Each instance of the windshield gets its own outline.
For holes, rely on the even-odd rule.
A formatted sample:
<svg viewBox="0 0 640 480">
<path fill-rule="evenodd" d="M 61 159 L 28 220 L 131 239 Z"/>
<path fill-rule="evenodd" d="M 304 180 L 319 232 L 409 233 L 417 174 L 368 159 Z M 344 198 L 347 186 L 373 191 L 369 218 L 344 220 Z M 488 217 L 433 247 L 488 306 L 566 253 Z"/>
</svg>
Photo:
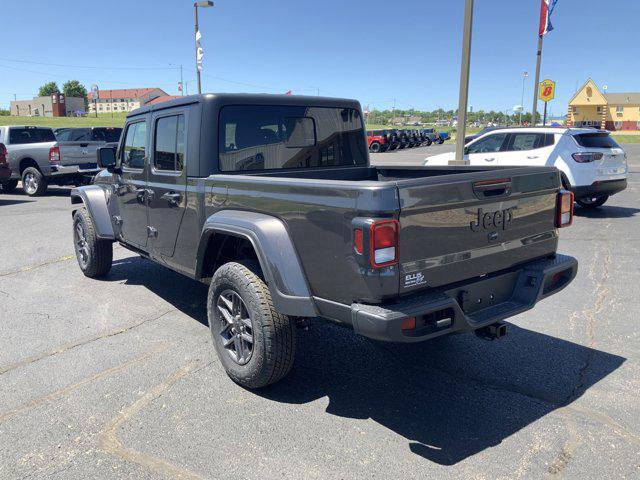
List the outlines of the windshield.
<svg viewBox="0 0 640 480">
<path fill-rule="evenodd" d="M 307 107 L 301 106 L 226 106 L 221 109 L 219 120 L 219 162 L 221 171 L 269 170 L 274 169 L 295 169 L 299 168 L 360 165 L 367 165 L 367 152 L 361 116 L 358 110 L 346 108 Z"/>
</svg>

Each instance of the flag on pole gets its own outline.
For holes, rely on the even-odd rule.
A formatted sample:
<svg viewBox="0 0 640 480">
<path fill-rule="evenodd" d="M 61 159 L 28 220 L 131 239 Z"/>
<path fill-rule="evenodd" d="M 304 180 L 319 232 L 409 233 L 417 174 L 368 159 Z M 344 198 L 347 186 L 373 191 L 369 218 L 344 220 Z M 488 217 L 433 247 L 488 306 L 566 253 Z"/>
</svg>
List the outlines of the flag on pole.
<svg viewBox="0 0 640 480">
<path fill-rule="evenodd" d="M 183 87 L 182 82 L 178 82 L 178 92 L 182 92 L 183 91 Z"/>
<path fill-rule="evenodd" d="M 197 52 L 196 56 L 197 64 L 197 70 L 200 71 L 202 70 L 202 66 L 203 50 L 201 46 L 201 34 L 199 30 L 198 30 L 195 35 L 196 43 L 196 48 Z"/>
<path fill-rule="evenodd" d="M 283 94 L 288 95 L 292 95 L 292 91 L 290 90 L 287 91 Z"/>
<path fill-rule="evenodd" d="M 558 0 L 541 0 L 540 22 L 539 25 L 539 36 L 543 36 L 553 30 L 553 27 L 550 20 L 553 11 Z"/>
</svg>

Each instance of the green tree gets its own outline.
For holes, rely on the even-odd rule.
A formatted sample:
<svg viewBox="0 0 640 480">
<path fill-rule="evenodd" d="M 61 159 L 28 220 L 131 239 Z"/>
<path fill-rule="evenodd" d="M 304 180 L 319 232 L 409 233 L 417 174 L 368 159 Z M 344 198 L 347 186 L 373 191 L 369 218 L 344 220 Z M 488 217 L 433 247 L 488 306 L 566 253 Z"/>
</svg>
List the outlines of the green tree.
<svg viewBox="0 0 640 480">
<path fill-rule="evenodd" d="M 70 80 L 63 84 L 63 92 L 66 97 L 78 97 L 87 98 L 87 91 L 84 85 L 82 85 L 79 81 L 75 80 Z"/>
<path fill-rule="evenodd" d="M 56 83 L 57 82 L 52 81 L 45 84 L 40 87 L 38 92 L 38 96 L 49 96 L 54 93 L 59 93 L 60 91 Z"/>
<path fill-rule="evenodd" d="M 76 80 L 70 80 L 63 84 L 63 92 L 66 97 L 80 97 L 84 99 L 84 105 L 86 111 L 88 104 L 88 99 L 86 87 Z"/>
</svg>

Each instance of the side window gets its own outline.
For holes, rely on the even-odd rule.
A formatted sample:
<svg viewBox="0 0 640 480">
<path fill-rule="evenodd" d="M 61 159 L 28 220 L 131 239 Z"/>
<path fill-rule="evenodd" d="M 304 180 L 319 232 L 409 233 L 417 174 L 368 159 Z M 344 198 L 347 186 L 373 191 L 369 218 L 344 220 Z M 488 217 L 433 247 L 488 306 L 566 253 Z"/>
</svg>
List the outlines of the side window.
<svg viewBox="0 0 640 480">
<path fill-rule="evenodd" d="M 512 134 L 512 138 L 513 136 L 512 144 L 509 150 L 512 151 L 519 151 L 530 150 L 534 149 L 539 148 L 543 145 L 545 135 L 538 133 L 516 133 Z"/>
<path fill-rule="evenodd" d="M 499 152 L 507 136 L 507 133 L 498 133 L 489 135 L 482 139 L 472 144 L 467 147 L 467 154 L 481 153 Z"/>
<path fill-rule="evenodd" d="M 158 170 L 176 172 L 182 171 L 184 166 L 185 148 L 185 127 L 184 114 L 159 118 L 156 122 L 155 131 L 154 166 Z"/>
<path fill-rule="evenodd" d="M 123 151 L 123 166 L 126 168 L 131 168 L 140 169 L 144 168 L 144 163 L 147 150 L 147 130 L 146 121 L 130 124 L 127 129 L 125 139 Z"/>
</svg>

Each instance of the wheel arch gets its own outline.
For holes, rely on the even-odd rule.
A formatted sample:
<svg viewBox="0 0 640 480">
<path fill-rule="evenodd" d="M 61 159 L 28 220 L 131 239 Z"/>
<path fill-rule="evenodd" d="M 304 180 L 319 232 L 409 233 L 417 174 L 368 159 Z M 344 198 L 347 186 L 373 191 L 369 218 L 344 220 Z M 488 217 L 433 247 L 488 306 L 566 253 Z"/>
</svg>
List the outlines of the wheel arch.
<svg viewBox="0 0 640 480">
<path fill-rule="evenodd" d="M 42 172 L 37 162 L 33 158 L 26 156 L 28 157 L 21 158 L 18 165 L 19 165 L 19 170 L 21 177 L 24 171 L 24 170 L 30 167 L 35 167 L 38 171 Z"/>
<path fill-rule="evenodd" d="M 108 192 L 101 186 L 95 185 L 86 186 L 73 188 L 70 195 L 71 205 L 83 205 L 93 220 L 98 238 L 108 240 L 115 240 L 115 234 L 111 220 L 111 216 L 107 199 Z M 77 209 L 77 208 L 72 209 L 72 217 Z"/>
<path fill-rule="evenodd" d="M 203 226 L 196 259 L 195 274 L 196 279 L 203 280 L 211 277 L 217 267 L 229 261 L 240 261 L 252 258 L 247 249 L 249 245 L 261 269 L 261 273 L 270 291 L 276 309 L 282 314 L 303 317 L 314 317 L 318 314 L 298 257 L 290 237 L 283 222 L 275 217 L 261 213 L 231 210 L 224 210 L 211 215 Z M 239 256 L 228 253 L 238 251 L 238 246 L 246 253 Z"/>
</svg>

